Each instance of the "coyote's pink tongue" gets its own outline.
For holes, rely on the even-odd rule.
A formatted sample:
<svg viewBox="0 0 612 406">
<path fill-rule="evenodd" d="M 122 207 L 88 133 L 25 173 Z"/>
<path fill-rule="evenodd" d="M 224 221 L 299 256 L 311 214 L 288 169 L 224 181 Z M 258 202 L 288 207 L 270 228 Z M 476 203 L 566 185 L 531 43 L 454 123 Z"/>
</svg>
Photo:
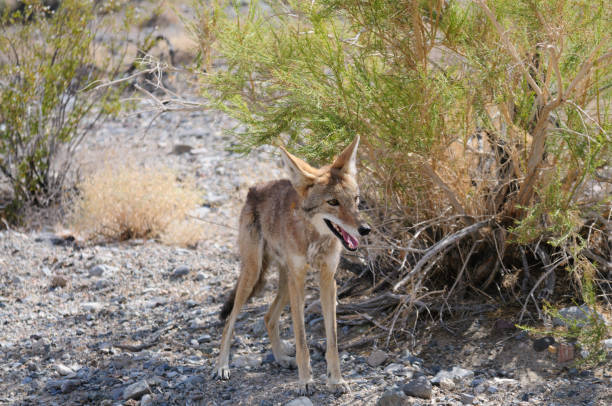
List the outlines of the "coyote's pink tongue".
<svg viewBox="0 0 612 406">
<path fill-rule="evenodd" d="M 339 227 L 343 238 L 350 248 L 353 249 L 357 248 L 358 244 L 358 241 L 340 227 Z"/>
</svg>

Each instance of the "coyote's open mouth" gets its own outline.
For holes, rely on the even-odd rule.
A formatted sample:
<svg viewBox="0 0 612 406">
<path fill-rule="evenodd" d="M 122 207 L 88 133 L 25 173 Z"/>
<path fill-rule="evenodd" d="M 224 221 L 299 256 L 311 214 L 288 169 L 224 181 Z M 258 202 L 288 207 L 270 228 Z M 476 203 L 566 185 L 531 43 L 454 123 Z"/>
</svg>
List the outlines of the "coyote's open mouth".
<svg viewBox="0 0 612 406">
<path fill-rule="evenodd" d="M 345 248 L 350 251 L 355 251 L 359 244 L 357 239 L 350 234 L 337 224 L 327 219 L 324 219 L 325 222 L 330 229 L 342 242 Z"/>
</svg>

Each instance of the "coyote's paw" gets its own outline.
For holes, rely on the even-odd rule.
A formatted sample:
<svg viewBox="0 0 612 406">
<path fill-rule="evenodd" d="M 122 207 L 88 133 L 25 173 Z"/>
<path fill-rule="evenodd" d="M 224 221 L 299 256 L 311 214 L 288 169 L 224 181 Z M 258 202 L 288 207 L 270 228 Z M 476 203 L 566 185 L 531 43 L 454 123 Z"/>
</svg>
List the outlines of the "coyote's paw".
<svg viewBox="0 0 612 406">
<path fill-rule="evenodd" d="M 327 385 L 328 390 L 331 392 L 340 394 L 345 393 L 350 393 L 350 388 L 348 384 L 342 379 L 338 380 L 328 380 Z"/>
<path fill-rule="evenodd" d="M 297 368 L 297 364 L 295 359 L 296 358 L 284 355 L 283 356 L 275 357 L 276 362 L 281 366 L 281 367 L 289 369 L 293 369 Z"/>
<path fill-rule="evenodd" d="M 311 378 L 311 380 L 304 382 L 299 382 L 298 387 L 298 391 L 297 391 L 299 396 L 307 396 L 312 395 L 315 391 L 316 390 L 315 385 L 313 380 Z"/>
<path fill-rule="evenodd" d="M 227 366 L 222 366 L 214 368 L 212 374 L 216 379 L 227 380 L 230 378 L 230 371 L 229 366 L 225 365 Z"/>
</svg>

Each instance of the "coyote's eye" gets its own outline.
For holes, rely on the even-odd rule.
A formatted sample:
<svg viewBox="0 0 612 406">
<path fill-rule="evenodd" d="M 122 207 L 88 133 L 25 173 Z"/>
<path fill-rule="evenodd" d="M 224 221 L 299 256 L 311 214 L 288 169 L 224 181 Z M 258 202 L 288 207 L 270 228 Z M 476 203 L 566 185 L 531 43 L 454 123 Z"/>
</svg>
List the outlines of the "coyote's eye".
<svg viewBox="0 0 612 406">
<path fill-rule="evenodd" d="M 337 206 L 339 205 L 339 201 L 336 199 L 330 199 L 332 200 L 328 200 L 327 203 L 332 206 Z"/>
</svg>

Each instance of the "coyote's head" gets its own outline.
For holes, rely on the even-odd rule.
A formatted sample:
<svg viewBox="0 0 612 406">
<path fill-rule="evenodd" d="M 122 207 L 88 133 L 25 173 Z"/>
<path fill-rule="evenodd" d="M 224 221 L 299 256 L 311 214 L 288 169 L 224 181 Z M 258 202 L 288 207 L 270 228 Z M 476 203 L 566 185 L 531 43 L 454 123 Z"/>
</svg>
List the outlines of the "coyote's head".
<svg viewBox="0 0 612 406">
<path fill-rule="evenodd" d="M 371 230 L 367 223 L 361 221 L 358 214 L 359 190 L 356 180 L 356 153 L 359 142 L 359 135 L 353 141 L 332 163 L 321 168 L 314 168 L 304 161 L 294 156 L 281 147 L 283 159 L 288 169 L 291 182 L 301 198 L 301 209 L 320 234 L 336 236 L 340 240 L 346 249 L 353 251 L 358 248 L 358 236 L 367 235 Z"/>
</svg>

